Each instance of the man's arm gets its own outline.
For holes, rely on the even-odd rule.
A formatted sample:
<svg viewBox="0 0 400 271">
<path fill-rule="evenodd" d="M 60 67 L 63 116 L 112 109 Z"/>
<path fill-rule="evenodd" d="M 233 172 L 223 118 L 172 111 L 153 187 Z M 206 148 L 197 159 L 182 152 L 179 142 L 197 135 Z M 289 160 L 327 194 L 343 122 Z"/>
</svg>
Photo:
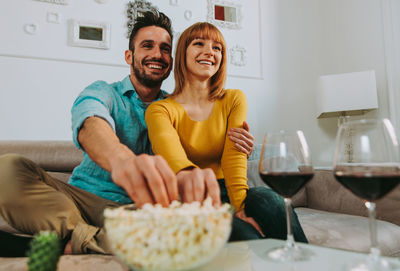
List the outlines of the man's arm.
<svg viewBox="0 0 400 271">
<path fill-rule="evenodd" d="M 243 128 L 231 128 L 228 132 L 229 139 L 235 143 L 235 148 L 240 151 L 244 153 L 249 157 L 251 154 L 253 150 L 254 146 L 254 138 L 252 134 L 250 133 L 250 129 L 248 124 L 245 120 L 243 123 Z"/>
<path fill-rule="evenodd" d="M 78 140 L 80 144 L 93 161 L 103 168 L 111 173 L 112 180 L 118 185 L 125 189 L 132 200 L 140 207 L 146 203 L 159 203 L 163 206 L 168 206 L 171 201 L 178 199 L 178 189 L 177 180 L 175 175 L 166 162 L 161 156 L 153 156 L 142 154 L 137 156 L 126 146 L 122 144 L 108 123 L 100 117 L 89 117 L 84 122 L 78 134 Z"/>
</svg>

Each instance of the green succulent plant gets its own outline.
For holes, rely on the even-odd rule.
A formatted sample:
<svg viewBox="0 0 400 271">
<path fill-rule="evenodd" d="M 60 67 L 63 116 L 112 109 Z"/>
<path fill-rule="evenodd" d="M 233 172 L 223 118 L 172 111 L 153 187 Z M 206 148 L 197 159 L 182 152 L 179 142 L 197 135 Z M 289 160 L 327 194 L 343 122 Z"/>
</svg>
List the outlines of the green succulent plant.
<svg viewBox="0 0 400 271">
<path fill-rule="evenodd" d="M 28 253 L 28 271 L 53 271 L 57 270 L 57 266 L 59 259 L 61 255 L 61 251 L 60 242 L 56 233 L 48 231 L 43 231 L 38 234 L 34 236 L 34 238 L 31 243 L 30 249 Z"/>
</svg>

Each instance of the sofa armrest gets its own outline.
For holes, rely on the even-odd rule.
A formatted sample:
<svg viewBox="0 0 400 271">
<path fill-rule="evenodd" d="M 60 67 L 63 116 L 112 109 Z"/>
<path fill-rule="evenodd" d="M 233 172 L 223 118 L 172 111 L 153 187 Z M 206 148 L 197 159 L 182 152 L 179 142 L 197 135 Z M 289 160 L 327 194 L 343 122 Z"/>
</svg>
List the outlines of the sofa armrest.
<svg viewBox="0 0 400 271">
<path fill-rule="evenodd" d="M 71 172 L 82 161 L 83 155 L 82 151 L 76 148 L 72 141 L 30 141 L 8 140 L 0 140 L 0 155 L 8 153 L 15 153 L 20 154 L 30 159 L 39 165 L 39 166 L 48 171 L 63 172 Z"/>
<path fill-rule="evenodd" d="M 368 214 L 367 210 L 364 204 L 364 200 L 358 197 L 353 194 L 336 180 L 333 174 L 332 170 L 315 170 L 314 178 L 308 183 L 306 184 L 307 202 L 308 208 L 331 212 L 333 212 L 354 215 L 367 216 Z M 400 206 L 400 185 L 382 199 L 376 202 L 376 210 L 377 218 L 386 221 L 393 223 L 400 226 L 400 213 L 396 207 L 396 206 Z"/>
</svg>

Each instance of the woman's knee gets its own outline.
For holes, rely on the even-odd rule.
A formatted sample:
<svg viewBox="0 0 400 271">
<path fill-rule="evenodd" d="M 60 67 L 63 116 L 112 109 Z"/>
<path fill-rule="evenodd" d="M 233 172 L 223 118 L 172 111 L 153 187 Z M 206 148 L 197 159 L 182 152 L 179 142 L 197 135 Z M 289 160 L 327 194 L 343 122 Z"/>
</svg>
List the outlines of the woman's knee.
<svg viewBox="0 0 400 271">
<path fill-rule="evenodd" d="M 246 200 L 245 199 L 246 212 L 249 210 L 256 210 L 260 211 L 266 209 L 270 213 L 276 212 L 280 212 L 285 210 L 285 204 L 283 198 L 277 194 L 277 193 L 270 189 L 265 187 L 256 187 L 248 189 Z"/>
<path fill-rule="evenodd" d="M 257 203 L 257 202 L 261 203 L 262 202 L 267 202 L 282 205 L 280 204 L 284 204 L 284 201 L 282 197 L 274 191 L 266 187 L 253 187 L 255 188 L 251 188 L 247 191 L 247 195 L 246 200 L 249 201 Z"/>
</svg>

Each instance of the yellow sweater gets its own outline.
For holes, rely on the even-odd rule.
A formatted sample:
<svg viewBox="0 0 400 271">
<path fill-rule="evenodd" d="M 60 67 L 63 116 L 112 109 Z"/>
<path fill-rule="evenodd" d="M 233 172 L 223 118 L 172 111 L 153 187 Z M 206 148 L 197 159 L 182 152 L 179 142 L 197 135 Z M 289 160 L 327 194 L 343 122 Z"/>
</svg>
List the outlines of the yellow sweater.
<svg viewBox="0 0 400 271">
<path fill-rule="evenodd" d="M 247 165 L 247 159 L 245 154 L 235 149 L 234 144 L 227 136 L 227 131 L 233 127 L 242 127 L 243 123 L 246 119 L 247 107 L 246 97 L 242 91 L 235 89 L 228 89 L 223 98 L 216 100 L 211 114 L 208 119 L 201 121 L 194 121 L 187 115 L 185 109 L 177 102 L 171 98 L 155 102 L 150 105 L 146 111 L 145 118 L 148 128 L 149 137 L 151 142 L 154 153 L 162 155 L 166 160 L 175 173 L 187 167 L 211 168 L 219 180 L 224 177 L 230 201 L 237 211 L 243 209 L 243 202 L 246 196 L 246 192 L 248 188 L 246 175 Z"/>
</svg>

